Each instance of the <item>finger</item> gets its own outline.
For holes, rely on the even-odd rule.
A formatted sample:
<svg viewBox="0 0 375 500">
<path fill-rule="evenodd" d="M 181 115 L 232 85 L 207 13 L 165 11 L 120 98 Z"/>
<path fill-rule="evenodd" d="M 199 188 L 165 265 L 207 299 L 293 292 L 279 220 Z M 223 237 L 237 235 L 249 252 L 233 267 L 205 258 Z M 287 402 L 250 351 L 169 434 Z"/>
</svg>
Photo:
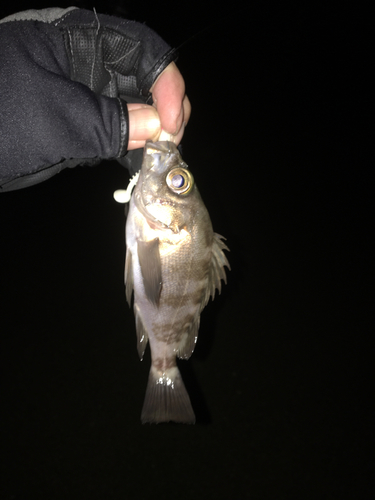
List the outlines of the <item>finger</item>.
<svg viewBox="0 0 375 500">
<path fill-rule="evenodd" d="M 182 104 L 185 94 L 185 84 L 182 76 L 174 62 L 172 62 L 162 73 L 151 88 L 151 90 L 155 106 L 158 111 L 162 128 L 167 132 L 174 135 L 178 134 L 184 120 L 184 110 Z"/>
<path fill-rule="evenodd" d="M 190 102 L 187 96 L 185 96 L 183 102 L 183 106 L 184 118 L 180 129 L 176 135 L 172 135 L 167 132 L 163 129 L 158 140 L 166 140 L 174 142 L 177 146 L 180 143 L 184 134 L 185 128 L 189 120 L 191 112 L 191 107 Z"/>
<path fill-rule="evenodd" d="M 131 150 L 144 147 L 146 139 L 157 140 L 161 131 L 160 119 L 157 111 L 154 107 L 143 104 L 134 103 L 128 104 L 129 122 L 129 135 L 128 150 Z"/>
</svg>

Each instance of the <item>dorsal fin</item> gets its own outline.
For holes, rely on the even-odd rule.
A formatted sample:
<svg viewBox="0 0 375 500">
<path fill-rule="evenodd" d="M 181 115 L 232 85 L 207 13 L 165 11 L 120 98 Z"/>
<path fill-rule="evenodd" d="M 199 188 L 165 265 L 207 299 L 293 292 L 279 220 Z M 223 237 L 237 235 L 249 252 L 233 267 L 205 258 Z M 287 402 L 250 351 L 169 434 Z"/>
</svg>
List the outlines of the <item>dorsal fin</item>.
<svg viewBox="0 0 375 500">
<path fill-rule="evenodd" d="M 226 240 L 224 237 L 214 232 L 214 237 L 212 247 L 212 253 L 210 266 L 209 271 L 209 275 L 208 284 L 204 301 L 202 303 L 202 309 L 204 308 L 208 301 L 211 295 L 213 301 L 215 294 L 216 288 L 220 295 L 221 291 L 221 279 L 226 283 L 226 275 L 224 267 L 225 265 L 230 271 L 230 265 L 223 251 L 225 250 L 229 251 L 229 249 L 222 240 Z"/>
</svg>

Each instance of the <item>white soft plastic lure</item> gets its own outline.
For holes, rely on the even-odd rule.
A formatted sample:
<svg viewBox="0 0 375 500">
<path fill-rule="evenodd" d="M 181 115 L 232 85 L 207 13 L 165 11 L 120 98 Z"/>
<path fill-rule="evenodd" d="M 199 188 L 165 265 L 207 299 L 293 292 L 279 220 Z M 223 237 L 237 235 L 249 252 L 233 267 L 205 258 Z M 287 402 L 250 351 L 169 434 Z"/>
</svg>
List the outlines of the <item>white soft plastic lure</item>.
<svg viewBox="0 0 375 500">
<path fill-rule="evenodd" d="M 116 190 L 113 195 L 115 200 L 119 203 L 127 203 L 130 201 L 132 192 L 138 180 L 140 172 L 136 172 L 130 180 L 128 186 L 126 190 Z"/>
</svg>

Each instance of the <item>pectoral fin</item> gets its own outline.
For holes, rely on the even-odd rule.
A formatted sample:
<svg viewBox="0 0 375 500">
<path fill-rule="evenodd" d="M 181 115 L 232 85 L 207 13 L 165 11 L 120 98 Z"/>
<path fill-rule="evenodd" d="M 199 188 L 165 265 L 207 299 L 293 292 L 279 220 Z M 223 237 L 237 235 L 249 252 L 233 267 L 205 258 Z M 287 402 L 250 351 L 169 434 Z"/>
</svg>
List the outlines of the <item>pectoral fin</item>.
<svg viewBox="0 0 375 500">
<path fill-rule="evenodd" d="M 158 305 L 159 301 L 162 284 L 161 268 L 161 264 L 159 248 L 159 238 L 156 238 L 150 241 L 146 241 L 137 240 L 137 250 L 143 281 L 145 292 L 147 297 L 153 304 Z"/>
<path fill-rule="evenodd" d="M 129 249 L 128 248 L 126 252 L 125 271 L 125 277 L 126 295 L 126 299 L 129 305 L 130 308 L 131 305 L 131 299 L 133 291 L 134 285 L 133 276 L 132 259 L 132 255 Z"/>
</svg>

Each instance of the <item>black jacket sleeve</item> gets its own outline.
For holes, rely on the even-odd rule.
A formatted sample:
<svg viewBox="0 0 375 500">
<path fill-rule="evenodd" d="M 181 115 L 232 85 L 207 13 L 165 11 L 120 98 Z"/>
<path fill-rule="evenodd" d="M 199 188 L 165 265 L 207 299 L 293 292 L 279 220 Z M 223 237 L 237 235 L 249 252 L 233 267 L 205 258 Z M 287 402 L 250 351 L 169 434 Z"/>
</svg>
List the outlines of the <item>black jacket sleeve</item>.
<svg viewBox="0 0 375 500">
<path fill-rule="evenodd" d="M 75 8 L 65 9 L 52 8 L 39 11 L 28 11 L 11 16 L 0 22 L 0 134 L 0 191 L 16 189 L 42 181 L 66 167 L 73 167 L 79 164 L 96 164 L 102 159 L 118 158 L 123 165 L 128 141 L 128 118 L 126 102 L 150 102 L 149 89 L 157 77 L 176 56 L 175 52 L 152 30 L 139 23 Z"/>
</svg>

